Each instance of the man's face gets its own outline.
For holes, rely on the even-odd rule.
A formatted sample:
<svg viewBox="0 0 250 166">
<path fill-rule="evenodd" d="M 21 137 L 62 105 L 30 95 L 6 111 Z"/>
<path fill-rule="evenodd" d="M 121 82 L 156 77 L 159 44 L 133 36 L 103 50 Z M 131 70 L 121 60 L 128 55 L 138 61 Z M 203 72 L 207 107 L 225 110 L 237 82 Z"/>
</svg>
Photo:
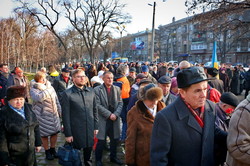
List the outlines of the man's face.
<svg viewBox="0 0 250 166">
<path fill-rule="evenodd" d="M 73 77 L 73 81 L 75 85 L 80 87 L 85 85 L 86 80 L 85 76 L 86 77 L 85 73 L 82 71 L 83 72 L 76 73 Z"/>
<path fill-rule="evenodd" d="M 134 72 L 129 72 L 129 76 L 133 77 L 134 79 L 136 77 L 136 73 Z"/>
<path fill-rule="evenodd" d="M 8 66 L 6 65 L 1 68 L 0 69 L 3 73 L 8 73 L 9 71 Z"/>
<path fill-rule="evenodd" d="M 19 77 L 23 77 L 23 71 L 20 71 L 16 72 L 16 75 Z"/>
<path fill-rule="evenodd" d="M 162 84 L 158 83 L 158 86 L 162 89 L 164 97 L 165 96 L 168 94 L 169 94 L 170 88 L 171 88 L 171 84 Z"/>
<path fill-rule="evenodd" d="M 194 109 L 196 109 L 205 105 L 207 90 L 207 81 L 205 81 L 191 85 L 188 89 L 184 90 L 185 89 L 180 89 L 180 93 L 181 95 L 188 104 Z"/>
<path fill-rule="evenodd" d="M 22 97 L 17 97 L 19 98 L 15 98 L 8 101 L 11 106 L 17 109 L 21 109 L 24 105 L 24 103 L 25 99 Z"/>
<path fill-rule="evenodd" d="M 148 73 L 150 72 L 141 72 L 146 76 L 148 76 Z"/>
<path fill-rule="evenodd" d="M 113 77 L 114 77 L 112 73 L 109 73 L 105 74 L 103 78 L 104 84 L 108 87 L 110 87 L 113 83 Z"/>
<path fill-rule="evenodd" d="M 62 72 L 62 75 L 65 77 L 69 77 L 70 75 L 70 73 L 68 72 Z"/>
</svg>

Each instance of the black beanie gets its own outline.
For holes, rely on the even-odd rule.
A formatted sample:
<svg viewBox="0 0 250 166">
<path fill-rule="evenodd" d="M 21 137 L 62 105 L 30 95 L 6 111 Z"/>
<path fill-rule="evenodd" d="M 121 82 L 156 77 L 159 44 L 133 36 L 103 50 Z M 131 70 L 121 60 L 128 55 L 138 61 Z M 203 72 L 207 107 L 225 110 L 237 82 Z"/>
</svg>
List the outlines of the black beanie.
<svg viewBox="0 0 250 166">
<path fill-rule="evenodd" d="M 8 101 L 15 98 L 21 97 L 25 98 L 26 97 L 26 93 L 25 88 L 24 86 L 11 86 L 7 89 L 7 93 L 6 98 Z"/>
<path fill-rule="evenodd" d="M 238 107 L 237 106 L 239 103 L 238 97 L 231 92 L 224 92 L 221 96 L 220 101 L 226 104 L 230 105 L 234 107 Z"/>
</svg>

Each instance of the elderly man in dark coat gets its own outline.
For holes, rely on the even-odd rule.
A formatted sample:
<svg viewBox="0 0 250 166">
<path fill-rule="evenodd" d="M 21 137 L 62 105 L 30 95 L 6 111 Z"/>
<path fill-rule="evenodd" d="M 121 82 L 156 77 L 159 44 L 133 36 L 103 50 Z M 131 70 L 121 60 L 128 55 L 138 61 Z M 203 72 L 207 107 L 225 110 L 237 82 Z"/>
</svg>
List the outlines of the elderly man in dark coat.
<svg viewBox="0 0 250 166">
<path fill-rule="evenodd" d="M 73 142 L 73 146 L 78 149 L 83 148 L 84 154 L 84 162 L 85 166 L 92 165 L 90 160 L 94 138 L 94 134 L 97 134 L 98 124 L 98 114 L 96 106 L 95 95 L 94 90 L 85 86 L 85 82 L 86 76 L 84 70 L 76 69 L 72 74 L 74 85 L 70 88 L 64 91 L 62 95 L 61 105 L 62 107 L 62 119 L 63 121 L 65 138 L 67 142 Z"/>
<path fill-rule="evenodd" d="M 105 139 L 106 136 L 109 136 L 110 140 L 110 161 L 118 164 L 122 164 L 122 162 L 118 159 L 117 158 L 116 153 L 117 143 L 120 136 L 120 119 L 119 117 L 121 113 L 123 105 L 123 101 L 122 103 L 120 88 L 118 86 L 114 86 L 113 83 L 113 73 L 109 71 L 108 71 L 103 74 L 103 79 L 104 83 L 102 85 L 98 86 L 95 88 L 96 100 L 99 116 L 99 130 L 97 135 L 98 141 L 95 152 L 96 162 L 96 166 L 101 166 L 102 164 L 101 159 L 102 161 L 102 154 L 106 140 Z"/>
<path fill-rule="evenodd" d="M 177 76 L 178 87 L 180 88 L 180 96 L 171 104 L 158 113 L 157 114 L 154 123 L 151 141 L 151 154 L 150 159 L 151 165 L 163 166 L 172 166 L 176 165 L 187 166 L 212 166 L 214 163 L 214 139 L 215 125 L 214 104 L 210 101 L 206 100 L 207 86 L 207 78 L 203 68 L 199 67 L 189 67 L 191 68 L 184 69 L 179 72 Z"/>
<path fill-rule="evenodd" d="M 70 76 L 70 70 L 67 68 L 63 68 L 61 74 L 55 78 L 52 85 L 54 88 L 57 94 L 59 101 L 61 100 L 63 91 L 72 86 L 73 82 L 72 83 L 72 78 Z"/>
<path fill-rule="evenodd" d="M 171 83 L 171 78 L 168 76 L 163 76 L 159 78 L 158 81 L 158 86 L 162 89 L 163 95 L 162 101 L 164 102 L 166 106 L 167 106 L 172 103 L 172 102 L 176 100 L 177 97 L 174 95 L 170 93 Z"/>
</svg>

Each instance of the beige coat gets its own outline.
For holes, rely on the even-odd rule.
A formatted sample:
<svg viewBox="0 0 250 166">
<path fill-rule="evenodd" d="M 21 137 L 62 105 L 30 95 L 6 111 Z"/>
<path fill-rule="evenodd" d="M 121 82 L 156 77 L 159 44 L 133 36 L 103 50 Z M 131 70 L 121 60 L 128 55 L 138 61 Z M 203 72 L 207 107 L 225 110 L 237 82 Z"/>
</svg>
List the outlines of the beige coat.
<svg viewBox="0 0 250 166">
<path fill-rule="evenodd" d="M 248 96 L 245 100 L 240 103 L 233 114 L 229 124 L 228 136 L 227 141 L 228 152 L 226 162 L 228 166 L 250 166 L 250 95 L 248 95 Z"/>
</svg>

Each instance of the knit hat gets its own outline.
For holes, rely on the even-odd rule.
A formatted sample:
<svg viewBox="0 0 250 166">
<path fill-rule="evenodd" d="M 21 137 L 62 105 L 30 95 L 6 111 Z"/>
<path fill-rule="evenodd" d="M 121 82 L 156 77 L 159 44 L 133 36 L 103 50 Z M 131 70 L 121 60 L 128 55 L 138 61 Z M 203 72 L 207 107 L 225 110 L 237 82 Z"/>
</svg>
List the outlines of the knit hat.
<svg viewBox="0 0 250 166">
<path fill-rule="evenodd" d="M 145 65 L 140 68 L 142 68 L 142 72 L 149 72 L 149 69 L 147 65 Z"/>
<path fill-rule="evenodd" d="M 221 95 L 220 100 L 220 101 L 226 104 L 230 105 L 234 107 L 238 107 L 237 106 L 239 103 L 238 97 L 231 92 L 225 92 Z"/>
<path fill-rule="evenodd" d="M 26 97 L 26 93 L 25 89 L 27 89 L 23 86 L 11 86 L 7 89 L 7 93 L 6 98 L 8 101 L 12 99 L 21 97 L 25 98 Z"/>
</svg>

